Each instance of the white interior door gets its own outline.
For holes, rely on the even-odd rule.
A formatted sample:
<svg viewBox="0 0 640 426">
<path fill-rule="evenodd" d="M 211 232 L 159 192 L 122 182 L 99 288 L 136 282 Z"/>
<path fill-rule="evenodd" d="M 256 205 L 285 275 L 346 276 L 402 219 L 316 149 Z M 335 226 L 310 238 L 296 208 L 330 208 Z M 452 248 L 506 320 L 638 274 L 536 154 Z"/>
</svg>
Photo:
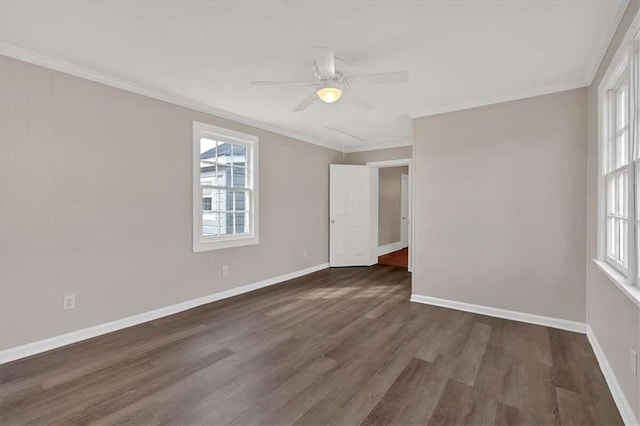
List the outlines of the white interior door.
<svg viewBox="0 0 640 426">
<path fill-rule="evenodd" d="M 409 233 L 409 209 L 408 192 L 409 183 L 408 175 L 403 174 L 401 177 L 401 241 L 403 248 L 408 247 L 409 243 L 408 241 Z"/>
<path fill-rule="evenodd" d="M 378 235 L 377 227 L 378 181 L 378 169 L 368 166 L 331 164 L 330 172 L 330 266 L 334 267 L 345 266 L 369 266 L 377 263 L 377 255 L 376 251 Z"/>
</svg>

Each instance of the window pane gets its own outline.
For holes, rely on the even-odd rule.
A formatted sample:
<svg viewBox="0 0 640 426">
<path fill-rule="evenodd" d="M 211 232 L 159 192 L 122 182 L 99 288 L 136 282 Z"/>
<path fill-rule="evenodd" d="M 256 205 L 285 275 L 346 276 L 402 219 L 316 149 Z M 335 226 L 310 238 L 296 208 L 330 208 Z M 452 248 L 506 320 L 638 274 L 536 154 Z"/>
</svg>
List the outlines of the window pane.
<svg viewBox="0 0 640 426">
<path fill-rule="evenodd" d="M 635 179 L 636 203 L 640 203 L 640 162 L 636 162 L 634 166 L 635 166 Z M 640 208 L 636 208 L 636 220 L 640 220 Z M 637 239 L 640 241 L 640 238 Z"/>
<path fill-rule="evenodd" d="M 618 233 L 619 231 L 618 242 L 619 245 L 618 250 L 618 259 L 622 264 L 626 266 L 626 246 L 627 224 L 626 220 L 619 219 Z"/>
<path fill-rule="evenodd" d="M 230 166 L 218 164 L 217 169 L 217 186 L 225 187 L 226 186 L 230 186 L 231 178 L 231 170 Z"/>
<path fill-rule="evenodd" d="M 225 212 L 220 214 L 220 235 L 229 235 L 233 234 L 233 213 L 227 212 Z"/>
<path fill-rule="evenodd" d="M 234 197 L 233 202 L 233 207 L 231 210 L 243 212 L 242 211 L 249 211 L 248 200 L 249 200 L 248 191 L 240 191 L 236 190 L 232 192 Z"/>
<path fill-rule="evenodd" d="M 245 234 L 249 233 L 249 213 L 234 213 L 234 224 L 235 234 Z"/>
<path fill-rule="evenodd" d="M 205 168 L 201 168 L 201 184 L 209 186 L 217 186 L 218 183 L 215 165 Z"/>
<path fill-rule="evenodd" d="M 206 185 L 216 185 L 215 175 L 216 167 L 215 168 L 216 161 L 216 141 L 206 138 L 200 138 L 200 168 L 201 184 Z"/>
<path fill-rule="evenodd" d="M 231 210 L 232 200 L 233 195 L 232 195 L 231 191 L 225 189 L 217 190 L 218 195 L 216 207 L 217 210 L 222 212 Z"/>
<path fill-rule="evenodd" d="M 206 237 L 207 236 L 218 236 L 219 230 L 219 213 L 213 212 L 203 212 L 202 221 L 202 235 Z"/>
<path fill-rule="evenodd" d="M 628 188 L 627 184 L 628 180 L 628 174 L 626 171 L 618 174 L 617 191 L 617 195 L 616 193 L 618 207 L 617 214 L 626 218 L 627 216 L 627 206 L 628 194 L 627 190 Z"/>
<path fill-rule="evenodd" d="M 217 190 L 206 188 L 202 188 L 202 236 L 218 236 L 218 213 L 215 212 L 216 208 L 216 202 L 218 194 Z"/>
<path fill-rule="evenodd" d="M 620 246 L 619 246 L 620 224 L 620 220 L 618 219 L 614 219 L 614 225 L 615 223 L 613 239 L 614 241 L 614 258 L 617 259 L 619 258 L 619 250 Z"/>
<path fill-rule="evenodd" d="M 224 165 L 231 165 L 232 161 L 232 152 L 233 144 L 226 142 L 219 142 L 217 150 L 218 163 Z"/>
<path fill-rule="evenodd" d="M 612 257 L 615 257 L 615 219 L 611 218 L 607 218 L 607 254 Z"/>
<path fill-rule="evenodd" d="M 624 129 L 616 138 L 616 149 L 617 155 L 616 164 L 616 168 L 624 165 L 628 164 L 628 129 Z"/>
<path fill-rule="evenodd" d="M 246 167 L 246 157 L 247 151 L 245 146 L 241 145 L 234 145 L 233 150 L 234 154 L 233 159 L 233 165 L 238 166 Z"/>
<path fill-rule="evenodd" d="M 607 132 L 606 145 L 607 143 L 607 151 L 606 153 L 607 157 L 605 165 L 605 168 L 607 172 L 614 170 L 617 167 L 615 166 L 616 160 L 616 152 L 615 148 L 616 146 L 614 137 L 612 136 L 612 132 Z"/>
<path fill-rule="evenodd" d="M 619 194 L 617 182 L 618 182 L 618 177 L 619 176 L 616 175 L 608 177 L 608 206 L 607 210 L 609 214 L 617 215 L 619 211 L 618 208 L 618 194 Z"/>
<path fill-rule="evenodd" d="M 623 86 L 618 91 L 617 108 L 616 112 L 617 118 L 617 129 L 621 129 L 627 124 L 628 118 L 628 92 L 627 87 Z"/>
<path fill-rule="evenodd" d="M 201 159 L 204 158 L 211 158 L 211 157 L 215 158 L 216 154 L 215 155 L 216 149 L 216 141 L 205 137 L 200 138 L 200 154 Z"/>
<path fill-rule="evenodd" d="M 216 185 L 215 172 L 216 171 L 212 172 L 207 172 L 201 173 L 201 185 L 211 186 L 215 186 Z"/>
<path fill-rule="evenodd" d="M 237 167 L 233 167 L 232 174 L 233 172 L 233 182 L 232 186 L 238 188 L 246 188 L 247 186 L 247 177 L 246 170 L 245 168 Z"/>
</svg>

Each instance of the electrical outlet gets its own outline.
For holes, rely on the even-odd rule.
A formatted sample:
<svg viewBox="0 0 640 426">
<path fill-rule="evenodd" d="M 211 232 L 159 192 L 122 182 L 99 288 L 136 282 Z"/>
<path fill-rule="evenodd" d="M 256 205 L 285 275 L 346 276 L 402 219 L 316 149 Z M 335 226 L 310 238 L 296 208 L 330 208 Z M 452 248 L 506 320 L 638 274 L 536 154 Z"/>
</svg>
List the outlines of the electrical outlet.
<svg viewBox="0 0 640 426">
<path fill-rule="evenodd" d="M 225 264 L 222 268 L 222 276 L 225 277 L 229 275 L 229 267 L 226 265 Z"/>
<path fill-rule="evenodd" d="M 65 310 L 71 310 L 75 309 L 76 299 L 76 295 L 65 295 L 63 298 L 63 304 L 62 309 Z"/>
<path fill-rule="evenodd" d="M 302 257 L 305 258 L 307 257 L 307 249 L 302 249 Z"/>
<path fill-rule="evenodd" d="M 632 372 L 634 376 L 637 376 L 637 354 L 635 350 L 631 348 L 630 349 L 630 353 L 629 357 L 630 367 Z"/>
</svg>

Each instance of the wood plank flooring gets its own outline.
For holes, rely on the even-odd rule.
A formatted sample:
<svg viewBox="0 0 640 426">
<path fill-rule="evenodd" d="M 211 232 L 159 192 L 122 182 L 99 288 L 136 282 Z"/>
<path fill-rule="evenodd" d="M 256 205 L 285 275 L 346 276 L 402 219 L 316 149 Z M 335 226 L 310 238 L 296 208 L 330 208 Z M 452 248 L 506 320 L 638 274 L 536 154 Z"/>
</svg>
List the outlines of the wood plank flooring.
<svg viewBox="0 0 640 426">
<path fill-rule="evenodd" d="M 0 367 L 0 424 L 44 424 L 289 425 L 425 424 L 514 425 L 621 425 L 621 419 L 585 335 L 409 302 L 411 276 L 403 269 L 387 265 L 367 268 L 328 269 L 269 288 L 211 304 L 9 364 Z"/>
</svg>

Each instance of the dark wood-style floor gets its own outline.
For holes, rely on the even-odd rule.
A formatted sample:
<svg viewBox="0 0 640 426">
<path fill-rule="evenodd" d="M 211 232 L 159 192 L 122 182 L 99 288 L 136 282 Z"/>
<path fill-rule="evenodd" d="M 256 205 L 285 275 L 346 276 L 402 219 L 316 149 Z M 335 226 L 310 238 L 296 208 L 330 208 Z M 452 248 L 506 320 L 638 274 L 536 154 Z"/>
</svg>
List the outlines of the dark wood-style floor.
<svg viewBox="0 0 640 426">
<path fill-rule="evenodd" d="M 409 302 L 410 277 L 406 270 L 388 266 L 365 268 L 328 269 L 283 284 L 205 306 L 0 367 L 0 424 L 160 424 L 179 425 L 394 424 L 551 425 L 555 424 L 610 425 L 623 424 L 589 345 L 584 335 Z"/>
</svg>

